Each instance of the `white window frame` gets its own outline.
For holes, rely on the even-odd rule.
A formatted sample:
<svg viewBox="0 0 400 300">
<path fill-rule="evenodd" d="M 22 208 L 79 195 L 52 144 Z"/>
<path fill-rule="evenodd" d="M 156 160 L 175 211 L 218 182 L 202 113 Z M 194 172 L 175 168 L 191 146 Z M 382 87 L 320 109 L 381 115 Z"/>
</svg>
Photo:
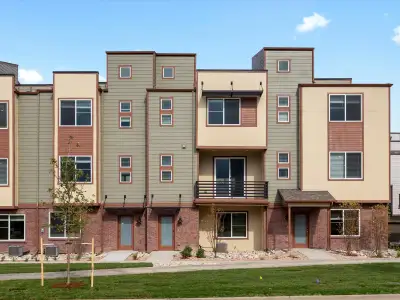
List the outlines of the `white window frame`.
<svg viewBox="0 0 400 300">
<path fill-rule="evenodd" d="M 132 164 L 131 161 L 131 157 L 129 156 L 120 156 L 120 162 L 119 167 L 122 168 L 131 168 Z M 122 159 L 126 159 L 125 158 L 129 159 L 129 166 L 122 166 Z"/>
<path fill-rule="evenodd" d="M 175 68 L 171 66 L 163 66 L 162 69 L 162 78 L 165 79 L 174 79 L 175 77 Z M 165 69 L 172 69 L 172 77 L 166 76 L 165 75 Z"/>
<path fill-rule="evenodd" d="M 64 221 L 64 236 L 62 237 L 52 237 L 51 234 L 51 214 L 53 213 L 57 214 L 59 212 L 55 211 L 49 211 L 48 216 L 48 238 L 51 239 L 58 239 L 62 240 L 63 239 L 67 239 L 66 228 L 66 221 Z M 72 239 L 79 239 L 81 237 L 82 233 L 80 230 L 79 236 L 73 237 L 69 237 Z"/>
<path fill-rule="evenodd" d="M 162 126 L 172 126 L 173 124 L 173 115 L 171 114 L 161 114 L 160 117 L 160 121 Z M 163 123 L 163 116 L 170 116 L 171 118 L 171 122 L 169 123 Z"/>
<path fill-rule="evenodd" d="M 290 164 L 290 153 L 288 152 L 278 152 L 278 164 Z M 286 162 L 281 162 L 280 159 L 280 154 L 284 154 L 287 155 L 288 159 L 288 161 Z"/>
<path fill-rule="evenodd" d="M 290 170 L 289 166 L 284 166 L 286 167 L 278 167 L 278 171 L 277 169 L 278 174 L 276 175 L 278 175 L 278 179 L 287 180 L 290 178 Z M 281 169 L 287 169 L 288 171 L 288 176 L 286 177 L 281 177 L 279 174 L 279 170 Z"/>
<path fill-rule="evenodd" d="M 208 98 L 207 101 L 207 125 L 210 126 L 241 126 L 241 98 Z M 239 100 L 239 120 L 238 124 L 225 124 L 225 101 L 229 101 L 232 100 Z M 222 109 L 223 117 L 223 123 L 221 124 L 210 124 L 209 121 L 209 101 L 211 100 L 223 100 L 223 105 Z"/>
<path fill-rule="evenodd" d="M 173 165 L 173 156 L 171 155 L 161 155 L 160 159 L 160 163 L 161 167 L 172 167 Z M 170 157 L 171 159 L 171 164 L 169 165 L 163 165 L 163 157 Z"/>
<path fill-rule="evenodd" d="M 26 219 L 25 214 L 0 214 L 0 216 L 8 216 L 8 239 L 6 240 L 0 240 L 0 243 L 5 242 L 14 242 L 12 241 L 18 242 L 22 242 L 26 241 L 26 233 L 27 235 L 26 228 Z M 10 216 L 23 216 L 24 220 L 24 239 L 10 239 L 11 220 Z"/>
<path fill-rule="evenodd" d="M 9 112 L 8 108 L 9 110 L 8 102 L 2 101 L 0 101 L 0 104 L 6 104 L 6 127 L 2 128 L 0 126 L 0 130 L 3 130 L 8 129 L 9 125 L 8 127 L 9 119 Z"/>
<path fill-rule="evenodd" d="M 288 111 L 278 111 L 278 123 L 290 123 L 290 112 Z M 280 114 L 283 113 L 284 113 L 288 115 L 287 122 L 286 120 L 284 121 L 280 120 Z"/>
<path fill-rule="evenodd" d="M 7 172 L 6 177 L 7 179 L 6 184 L 0 184 L 0 186 L 8 186 L 9 184 L 9 162 L 8 158 L 0 158 L 0 160 L 6 160 L 7 164 Z"/>
<path fill-rule="evenodd" d="M 173 103 L 172 98 L 161 98 L 160 101 L 160 110 L 165 111 L 172 111 L 173 109 Z M 164 101 L 169 101 L 171 104 L 171 108 L 169 109 L 164 109 L 162 104 L 163 104 Z"/>
<path fill-rule="evenodd" d="M 119 66 L 119 78 L 122 79 L 130 79 L 132 76 L 132 66 L 131 66 L 125 65 L 127 66 Z M 128 68 L 130 70 L 129 75 L 129 77 L 123 77 L 121 76 L 121 72 L 123 68 Z"/>
<path fill-rule="evenodd" d="M 120 120 L 119 120 L 120 122 L 119 127 L 122 128 L 132 128 L 132 120 L 131 116 L 120 116 Z M 123 118 L 128 118 L 129 120 L 129 126 L 122 126 L 122 119 L 125 119 Z"/>
<path fill-rule="evenodd" d="M 130 101 L 121 101 L 120 104 L 120 113 L 130 113 L 132 110 L 132 102 Z M 122 108 L 122 104 L 126 104 L 127 102 L 129 105 L 129 111 L 123 111 Z"/>
<path fill-rule="evenodd" d="M 333 211 L 342 211 L 343 228 L 344 226 L 344 221 L 345 223 L 344 215 L 344 211 L 349 210 L 354 210 L 358 211 L 358 235 L 347 235 L 343 234 L 339 235 L 334 235 L 330 234 L 331 236 L 336 237 L 360 237 L 361 233 L 361 210 L 359 209 L 348 209 L 334 208 L 336 209 L 331 209 L 331 213 Z M 330 216 L 329 223 L 331 227 L 331 214 Z"/>
<path fill-rule="evenodd" d="M 286 73 L 290 72 L 291 67 L 290 62 L 290 60 L 286 59 L 280 59 L 282 60 L 278 60 L 277 63 L 278 64 L 277 69 L 279 73 Z M 282 62 L 283 62 L 286 61 L 288 62 L 288 69 L 286 70 L 281 70 L 279 67 L 279 63 Z"/>
<path fill-rule="evenodd" d="M 160 172 L 160 181 L 163 182 L 172 182 L 173 180 L 173 170 L 171 169 L 161 169 Z M 162 174 L 164 172 L 170 172 L 171 174 L 171 180 L 165 180 L 163 179 Z"/>
<path fill-rule="evenodd" d="M 359 151 L 331 151 L 330 150 L 328 160 L 329 158 L 329 179 L 332 180 L 350 180 L 348 181 L 355 180 L 360 180 L 364 179 L 363 176 L 363 152 Z M 361 177 L 359 178 L 347 178 L 347 153 L 357 153 L 361 154 Z M 343 178 L 332 178 L 331 175 L 331 154 L 345 154 L 344 165 L 345 173 L 345 177 Z"/>
<path fill-rule="evenodd" d="M 231 214 L 231 236 L 229 237 L 222 237 L 218 236 L 218 229 L 216 226 L 215 230 L 217 231 L 217 235 L 218 239 L 222 240 L 225 239 L 247 239 L 248 235 L 249 226 L 248 225 L 248 212 L 238 211 L 229 211 L 227 212 L 216 212 L 217 216 L 223 214 Z M 246 234 L 244 237 L 236 236 L 232 236 L 233 230 L 233 219 L 232 214 L 245 214 L 246 216 Z M 221 219 L 216 218 L 219 220 Z M 218 225 L 219 224 L 215 225 L 218 226 Z"/>
<path fill-rule="evenodd" d="M 91 127 L 93 124 L 93 103 L 92 99 L 80 99 L 82 98 L 76 99 L 64 99 L 60 98 L 59 101 L 59 126 L 62 127 Z M 62 112 L 61 105 L 61 101 L 69 101 L 74 102 L 75 110 L 75 125 L 62 125 L 61 122 L 61 110 Z M 90 125 L 77 125 L 77 101 L 90 101 L 91 116 L 90 117 Z"/>
<path fill-rule="evenodd" d="M 283 95 L 279 95 L 277 101 L 278 99 L 278 107 L 281 108 L 289 108 L 290 106 L 290 96 Z M 288 100 L 288 104 L 287 106 L 283 106 L 279 104 L 279 102 L 280 98 L 287 98 Z"/>
<path fill-rule="evenodd" d="M 329 113 L 329 122 L 339 122 L 358 123 L 363 122 L 363 100 L 364 102 L 363 95 L 361 94 L 356 94 L 358 93 L 353 94 L 349 93 L 350 94 L 329 94 L 329 105 L 328 109 Z M 331 101 L 331 96 L 343 96 L 345 97 L 344 108 L 344 119 L 343 121 L 337 120 L 331 120 L 331 111 L 330 107 Z M 354 120 L 346 120 L 347 116 L 347 104 L 346 106 L 347 100 L 347 96 L 359 96 L 361 97 L 360 108 L 360 120 L 356 121 L 358 120 L 352 121 Z"/>
<path fill-rule="evenodd" d="M 82 182 L 81 181 L 77 181 L 77 183 L 84 184 L 92 184 L 93 180 L 93 157 L 90 155 L 63 155 L 59 156 L 59 166 L 61 166 L 61 159 L 64 157 L 67 157 L 74 158 L 75 164 L 75 169 L 76 167 L 76 158 L 79 157 L 90 157 L 90 165 L 91 167 L 90 172 L 90 176 L 91 180 L 90 181 L 86 181 Z M 58 171 L 59 172 L 59 176 L 61 179 L 61 167 L 60 167 Z"/>
<path fill-rule="evenodd" d="M 119 183 L 125 184 L 132 183 L 132 172 L 130 171 L 120 171 L 119 178 Z M 124 181 L 121 180 L 122 173 L 128 173 L 130 174 L 130 178 L 129 176 L 130 180 L 128 182 Z"/>
</svg>

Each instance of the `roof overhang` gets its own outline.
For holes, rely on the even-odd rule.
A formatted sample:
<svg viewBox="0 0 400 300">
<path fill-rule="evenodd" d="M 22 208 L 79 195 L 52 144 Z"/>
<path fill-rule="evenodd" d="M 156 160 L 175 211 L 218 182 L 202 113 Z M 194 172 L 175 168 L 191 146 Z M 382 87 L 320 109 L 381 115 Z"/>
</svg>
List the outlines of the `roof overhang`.
<svg viewBox="0 0 400 300">
<path fill-rule="evenodd" d="M 225 97 L 236 98 L 245 97 L 259 97 L 263 94 L 263 90 L 202 90 L 202 96 L 205 97 Z"/>
<path fill-rule="evenodd" d="M 203 199 L 199 198 L 194 200 L 194 204 L 197 205 L 219 205 L 224 206 L 222 205 L 237 206 L 268 206 L 268 202 L 267 199 L 245 199 L 241 198 L 229 199 L 220 199 L 216 198 L 210 199 Z"/>
<path fill-rule="evenodd" d="M 337 200 L 327 191 L 304 191 L 297 189 L 279 189 L 278 192 L 280 196 L 284 202 L 284 204 L 290 207 L 329 207 L 333 205 Z"/>
</svg>

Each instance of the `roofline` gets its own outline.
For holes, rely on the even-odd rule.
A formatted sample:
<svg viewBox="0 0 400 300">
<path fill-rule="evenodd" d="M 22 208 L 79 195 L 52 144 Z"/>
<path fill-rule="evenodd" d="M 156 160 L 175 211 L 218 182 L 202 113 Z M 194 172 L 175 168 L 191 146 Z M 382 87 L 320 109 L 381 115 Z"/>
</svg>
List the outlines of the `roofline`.
<svg viewBox="0 0 400 300">
<path fill-rule="evenodd" d="M 328 84 L 312 84 L 309 83 L 305 84 L 301 84 L 297 85 L 301 88 L 304 87 L 392 87 L 393 84 L 387 83 L 379 84 L 359 83 L 354 83 L 356 84 L 350 83 L 346 83 L 340 84 L 336 83 Z"/>
<path fill-rule="evenodd" d="M 330 78 L 325 77 L 321 78 L 314 78 L 314 80 L 352 80 L 352 78 L 344 78 L 340 77 Z"/>
<path fill-rule="evenodd" d="M 99 72 L 97 71 L 53 71 L 53 74 L 99 74 Z"/>
<path fill-rule="evenodd" d="M 198 72 L 204 72 L 202 71 L 211 72 L 253 72 L 257 73 L 258 72 L 263 73 L 268 72 L 268 70 L 264 70 L 246 69 L 197 69 Z"/>
<path fill-rule="evenodd" d="M 315 48 L 311 47 L 263 47 L 263 50 L 266 51 L 270 50 L 273 51 L 314 51 Z"/>
<path fill-rule="evenodd" d="M 10 76 L 15 77 L 15 74 L 7 73 L 3 73 L 5 74 L 0 74 L 0 76 L 5 77 Z"/>
<path fill-rule="evenodd" d="M 0 63 L 4 63 L 16 66 L 18 66 L 18 64 L 16 64 L 4 61 L 0 61 Z"/>
<path fill-rule="evenodd" d="M 194 53 L 158 53 L 154 51 L 106 51 L 106 54 L 109 55 L 147 55 L 166 56 L 185 56 L 194 57 L 198 54 Z"/>
<path fill-rule="evenodd" d="M 195 88 L 189 89 L 170 88 L 169 88 L 146 88 L 147 92 L 195 92 L 196 90 Z"/>
</svg>

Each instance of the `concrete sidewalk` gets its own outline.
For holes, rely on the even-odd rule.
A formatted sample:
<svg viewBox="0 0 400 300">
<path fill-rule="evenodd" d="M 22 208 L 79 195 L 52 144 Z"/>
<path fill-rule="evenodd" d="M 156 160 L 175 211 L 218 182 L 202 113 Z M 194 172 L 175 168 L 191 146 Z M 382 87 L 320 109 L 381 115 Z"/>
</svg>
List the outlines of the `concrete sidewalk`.
<svg viewBox="0 0 400 300">
<path fill-rule="evenodd" d="M 319 261 L 315 260 L 311 261 L 270 261 L 236 262 L 213 265 L 192 265 L 168 267 L 125 268 L 115 269 L 109 269 L 95 270 L 95 276 L 106 276 L 129 275 L 155 273 L 169 273 L 194 271 L 215 270 L 240 269 L 271 268 L 293 267 L 300 266 L 325 265 L 347 265 L 354 264 L 377 263 L 399 263 L 400 260 L 396 259 L 374 259 L 372 262 L 370 258 L 367 260 L 361 260 L 325 261 L 327 260 Z M 16 273 L 12 274 L 0 274 L 0 281 L 24 279 L 40 279 L 40 273 Z M 60 278 L 66 278 L 66 272 L 49 272 L 45 274 L 45 279 Z M 86 277 L 90 276 L 90 270 L 86 270 L 84 271 L 75 271 L 71 272 L 71 277 Z"/>
</svg>

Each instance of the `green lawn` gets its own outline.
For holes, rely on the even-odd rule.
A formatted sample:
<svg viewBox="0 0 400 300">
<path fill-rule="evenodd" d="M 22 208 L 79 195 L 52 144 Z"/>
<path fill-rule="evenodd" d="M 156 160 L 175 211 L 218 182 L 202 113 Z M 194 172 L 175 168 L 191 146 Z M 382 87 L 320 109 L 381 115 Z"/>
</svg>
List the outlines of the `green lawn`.
<svg viewBox="0 0 400 300">
<path fill-rule="evenodd" d="M 0 266 L 0 274 L 19 273 L 40 273 L 40 263 L 2 263 Z M 142 262 L 144 263 L 95 263 L 95 269 L 104 269 L 127 268 L 148 267 L 152 267 L 152 263 L 148 263 Z M 48 263 L 44 262 L 44 271 L 47 272 L 66 271 L 67 263 Z M 71 270 L 75 271 L 82 270 L 91 270 L 91 263 L 71 263 Z"/>
<path fill-rule="evenodd" d="M 45 287 L 41 289 L 39 280 L 26 280 L 4 281 L 0 282 L 0 299 L 56 299 L 127 298 L 147 298 L 204 297 L 224 297 L 247 296 L 309 295 L 362 294 L 400 293 L 400 263 L 373 263 L 375 264 L 316 266 L 306 267 L 228 270 L 149 274 L 102 277 L 96 277 L 94 290 L 89 289 L 89 278 L 73 280 L 78 281 L 84 280 L 86 286 L 76 289 L 67 290 L 59 288 L 50 288 L 51 284 L 64 281 L 62 279 L 52 280 L 45 280 Z M 321 280 L 319 284 L 315 283 L 317 279 Z"/>
</svg>

